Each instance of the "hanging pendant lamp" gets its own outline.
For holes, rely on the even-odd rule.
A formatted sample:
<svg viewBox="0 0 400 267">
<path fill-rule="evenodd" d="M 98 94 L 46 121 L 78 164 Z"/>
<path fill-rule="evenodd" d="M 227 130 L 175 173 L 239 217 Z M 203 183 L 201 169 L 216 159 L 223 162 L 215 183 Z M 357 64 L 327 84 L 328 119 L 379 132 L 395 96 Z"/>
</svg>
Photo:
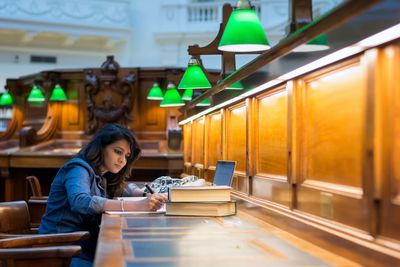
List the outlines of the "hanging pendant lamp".
<svg viewBox="0 0 400 267">
<path fill-rule="evenodd" d="M 58 83 L 54 88 L 51 95 L 49 100 L 52 101 L 66 101 L 67 99 L 66 95 L 65 95 L 64 91 Z"/>
<path fill-rule="evenodd" d="M 321 51 L 326 50 L 330 48 L 328 44 L 327 38 L 326 34 L 322 34 L 320 35 L 319 35 L 315 38 L 305 44 L 299 46 L 294 49 L 293 48 L 293 52 L 308 52 Z"/>
<path fill-rule="evenodd" d="M 317 20 L 313 20 L 313 15 L 312 0 L 305 0 L 299 1 L 291 0 L 289 2 L 289 6 L 290 22 L 287 29 L 287 37 L 296 34 L 300 33 L 315 22 Z M 326 34 L 321 34 L 304 44 L 301 45 L 293 49 L 293 52 L 307 52 L 320 51 L 324 50 L 329 49 L 329 47 Z"/>
<path fill-rule="evenodd" d="M 193 94 L 193 90 L 191 89 L 186 89 L 183 94 L 182 96 L 182 100 L 187 101 L 191 101 L 192 99 Z"/>
<path fill-rule="evenodd" d="M 9 106 L 13 105 L 13 102 L 11 94 L 8 92 L 6 92 L 2 94 L 0 98 L 0 106 Z"/>
<path fill-rule="evenodd" d="M 179 94 L 173 83 L 169 83 L 163 99 L 160 104 L 160 107 L 168 107 L 183 106 L 184 104 L 184 103 Z"/>
<path fill-rule="evenodd" d="M 256 52 L 268 50 L 270 47 L 269 43 L 263 28 L 255 10 L 250 4 L 249 0 L 238 0 L 236 8 L 232 12 L 225 28 L 219 44 L 218 49 L 222 51 L 235 52 Z"/>
<path fill-rule="evenodd" d="M 210 106 L 211 104 L 211 97 L 206 97 L 208 98 L 205 98 L 195 105 L 197 107 L 206 106 Z M 195 90 L 193 95 L 193 99 L 196 99 L 202 95 L 201 91 L 197 90 Z"/>
<path fill-rule="evenodd" d="M 233 90 L 243 90 L 244 88 L 241 82 L 239 81 L 236 82 L 228 86 L 226 89 Z"/>
<path fill-rule="evenodd" d="M 232 90 L 243 90 L 244 88 L 241 82 L 239 81 L 236 82 L 226 87 L 225 89 Z M 218 82 L 218 84 L 222 82 L 222 80 Z"/>
<path fill-rule="evenodd" d="M 45 101 L 45 98 L 42 92 L 38 87 L 34 85 L 32 89 L 29 94 L 27 101 L 29 102 L 40 103 Z"/>
<path fill-rule="evenodd" d="M 212 87 L 201 67 L 200 65 L 200 61 L 195 57 L 191 57 L 189 61 L 188 66 L 178 86 L 178 89 L 208 89 Z"/>
<path fill-rule="evenodd" d="M 163 94 L 162 90 L 159 85 L 158 83 L 154 83 L 147 96 L 147 99 L 150 100 L 163 100 Z"/>
<path fill-rule="evenodd" d="M 195 105 L 198 106 L 210 106 L 211 104 L 210 98 L 206 98 L 204 99 Z"/>
</svg>

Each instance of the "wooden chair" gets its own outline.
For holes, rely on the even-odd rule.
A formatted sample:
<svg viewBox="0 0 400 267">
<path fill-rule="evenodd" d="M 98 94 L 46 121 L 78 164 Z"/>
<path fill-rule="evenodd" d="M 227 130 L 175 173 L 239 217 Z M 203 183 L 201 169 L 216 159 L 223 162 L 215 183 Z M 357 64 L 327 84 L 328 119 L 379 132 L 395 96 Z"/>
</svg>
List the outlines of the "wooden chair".
<svg viewBox="0 0 400 267">
<path fill-rule="evenodd" d="M 3 238 L 13 236 L 24 234 L 33 234 L 37 233 L 37 230 L 31 228 L 29 211 L 26 201 L 13 201 L 11 202 L 0 202 L 0 238 L 3 237 Z"/>
<path fill-rule="evenodd" d="M 68 267 L 71 261 L 71 257 L 80 253 L 82 247 L 75 245 L 64 245 L 75 242 L 83 237 L 88 238 L 89 234 L 88 232 L 76 232 L 68 235 L 62 234 L 43 235 L 25 236 L 13 238 L 9 238 L 0 240 L 0 267 L 17 267 L 28 266 L 32 267 L 36 266 L 41 267 L 45 266 L 64 267 Z"/>
<path fill-rule="evenodd" d="M 81 240 L 85 240 L 89 238 L 90 234 L 86 231 L 69 233 L 41 235 L 37 234 L 37 228 L 33 228 L 30 221 L 30 217 L 28 207 L 26 201 L 14 201 L 12 202 L 0 202 L 0 241 L 3 241 L 5 239 L 23 237 L 39 238 L 39 240 L 36 242 L 46 242 L 62 244 L 72 244 L 77 241 Z M 40 239 L 43 235 L 47 237 L 44 239 Z M 0 248 L 2 247 L 0 244 Z"/>
<path fill-rule="evenodd" d="M 47 196 L 43 196 L 42 189 L 41 191 L 41 186 L 39 180 L 36 176 L 27 176 L 26 179 L 28 183 L 32 193 L 32 195 L 31 199 L 47 199 Z"/>
<path fill-rule="evenodd" d="M 27 176 L 26 179 L 28 183 L 32 193 L 32 196 L 29 198 L 28 203 L 29 210 L 30 212 L 31 224 L 37 227 L 40 225 L 41 219 L 41 218 L 45 212 L 48 196 L 43 196 L 39 180 L 36 176 Z"/>
<path fill-rule="evenodd" d="M 21 235 L 7 238 L 3 239 L 0 239 L 0 249 L 7 248 L 19 248 L 40 247 L 55 246 L 68 245 L 72 245 L 81 240 L 87 240 L 90 236 L 89 232 L 83 231 L 76 232 L 67 233 L 49 234 L 43 234 L 25 235 Z"/>
<path fill-rule="evenodd" d="M 70 264 L 72 256 L 79 254 L 81 250 L 81 246 L 57 246 L 55 247 L 33 248 L 0 249 L 0 267 L 37 267 L 49 266 L 56 267 L 68 267 Z"/>
<path fill-rule="evenodd" d="M 26 248 L 4 249 L 0 249 L 0 267 L 16 267 L 39 266 L 66 267 L 68 267 L 70 263 L 73 256 L 79 254 L 81 250 L 81 246 L 61 246 L 57 247 L 35 248 Z"/>
<path fill-rule="evenodd" d="M 38 199 L 32 198 L 28 200 L 28 207 L 30 218 L 30 224 L 32 228 L 38 228 L 41 222 L 41 219 L 44 214 L 46 210 L 47 203 L 47 199 Z"/>
</svg>

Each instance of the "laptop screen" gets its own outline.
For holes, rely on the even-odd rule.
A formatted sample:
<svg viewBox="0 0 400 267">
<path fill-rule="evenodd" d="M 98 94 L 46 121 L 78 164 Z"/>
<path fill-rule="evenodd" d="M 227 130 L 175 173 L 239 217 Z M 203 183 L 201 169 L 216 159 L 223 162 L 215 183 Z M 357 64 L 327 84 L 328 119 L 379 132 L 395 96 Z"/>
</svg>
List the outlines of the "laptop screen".
<svg viewBox="0 0 400 267">
<path fill-rule="evenodd" d="M 217 164 L 216 169 L 213 181 L 214 186 L 215 185 L 222 185 L 231 186 L 236 163 L 235 161 L 221 161 L 221 160 L 217 162 Z"/>
</svg>

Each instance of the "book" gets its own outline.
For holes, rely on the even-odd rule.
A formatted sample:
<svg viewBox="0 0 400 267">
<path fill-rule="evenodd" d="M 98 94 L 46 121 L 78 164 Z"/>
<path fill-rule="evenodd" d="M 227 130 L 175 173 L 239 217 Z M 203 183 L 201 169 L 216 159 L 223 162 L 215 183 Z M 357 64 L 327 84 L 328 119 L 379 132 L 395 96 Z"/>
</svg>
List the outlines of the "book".
<svg viewBox="0 0 400 267">
<path fill-rule="evenodd" d="M 161 214 L 166 212 L 166 205 L 164 204 L 161 208 L 156 211 L 110 211 L 105 211 L 106 214 L 115 215 L 124 215 L 133 214 L 131 215 L 138 214 Z"/>
<path fill-rule="evenodd" d="M 112 210 L 108 211 L 105 211 L 106 214 L 114 215 L 118 215 L 137 214 L 152 214 L 165 213 L 166 209 L 164 204 L 161 208 L 156 211 L 116 211 Z M 128 201 L 139 201 L 147 198 L 145 197 L 118 197 L 114 199 Z"/>
<path fill-rule="evenodd" d="M 226 202 L 166 202 L 166 210 L 165 215 L 172 215 L 193 216 L 227 216 L 236 214 L 236 201 L 228 201 Z"/>
<path fill-rule="evenodd" d="M 229 186 L 183 186 L 181 187 L 173 187 L 169 188 L 168 195 L 168 200 L 171 202 L 217 202 L 230 201 L 231 199 L 230 193 L 232 188 Z"/>
</svg>

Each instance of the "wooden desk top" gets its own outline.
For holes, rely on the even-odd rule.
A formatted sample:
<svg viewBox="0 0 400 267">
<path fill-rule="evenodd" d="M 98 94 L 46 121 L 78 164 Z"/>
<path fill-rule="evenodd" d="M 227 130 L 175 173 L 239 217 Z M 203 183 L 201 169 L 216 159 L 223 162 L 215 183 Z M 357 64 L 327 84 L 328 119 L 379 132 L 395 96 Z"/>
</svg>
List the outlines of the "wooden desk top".
<svg viewBox="0 0 400 267">
<path fill-rule="evenodd" d="M 239 211 L 238 216 L 222 217 L 194 217 L 154 215 L 110 215 L 104 214 L 102 222 L 94 266 L 98 267 L 113 266 L 125 266 L 129 267 L 144 266 L 219 266 L 227 266 L 231 267 L 240 266 L 311 266 L 315 267 L 330 266 L 358 266 L 346 260 L 323 250 L 305 241 L 297 239 L 289 234 L 256 219 L 244 213 Z"/>
<path fill-rule="evenodd" d="M 52 140 L 37 144 L 37 145 L 21 148 L 14 142 L 0 142 L 0 151 L 2 146 L 3 147 L 8 149 L 0 153 L 0 165 L 2 158 L 10 159 L 6 167 L 21 168 L 42 168 L 43 166 L 51 168 L 60 168 L 66 161 L 75 156 L 84 145 L 87 144 L 88 140 L 75 140 L 53 139 Z M 135 163 L 133 169 L 180 169 L 183 164 L 183 155 L 180 151 L 171 152 L 164 149 L 163 151 L 143 149 L 140 158 Z"/>
</svg>

